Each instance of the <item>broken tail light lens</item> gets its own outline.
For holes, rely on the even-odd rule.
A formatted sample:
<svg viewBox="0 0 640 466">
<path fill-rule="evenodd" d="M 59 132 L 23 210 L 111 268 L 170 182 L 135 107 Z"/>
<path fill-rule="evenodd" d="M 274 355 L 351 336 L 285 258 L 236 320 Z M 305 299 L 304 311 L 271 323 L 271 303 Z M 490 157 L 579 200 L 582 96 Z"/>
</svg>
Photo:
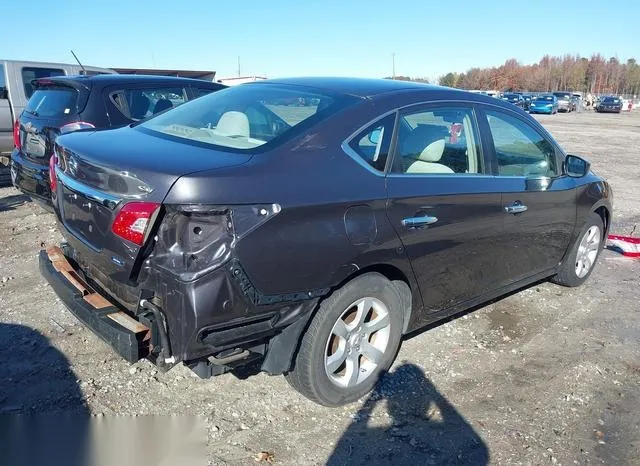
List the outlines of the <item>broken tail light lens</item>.
<svg viewBox="0 0 640 466">
<path fill-rule="evenodd" d="M 19 150 L 21 149 L 20 128 L 20 124 L 19 120 L 16 120 L 13 127 L 13 134 L 14 146 Z"/>
<path fill-rule="evenodd" d="M 96 127 L 92 123 L 81 121 L 77 121 L 79 122 L 74 122 L 68 123 L 64 125 L 60 128 L 60 135 L 65 134 L 76 131 L 84 129 L 93 129 Z"/>
<path fill-rule="evenodd" d="M 118 213 L 112 225 L 112 230 L 114 234 L 139 246 L 143 245 L 147 234 L 159 209 L 160 204 L 149 202 L 129 202 L 122 207 Z"/>
<path fill-rule="evenodd" d="M 194 205 L 176 206 L 166 206 L 166 212 L 157 234 L 157 244 L 153 251 L 155 264 L 179 275 L 183 281 L 193 280 L 226 262 L 237 242 L 249 234 L 281 211 L 280 204 L 266 204 L 264 205 L 229 206 Z"/>
</svg>

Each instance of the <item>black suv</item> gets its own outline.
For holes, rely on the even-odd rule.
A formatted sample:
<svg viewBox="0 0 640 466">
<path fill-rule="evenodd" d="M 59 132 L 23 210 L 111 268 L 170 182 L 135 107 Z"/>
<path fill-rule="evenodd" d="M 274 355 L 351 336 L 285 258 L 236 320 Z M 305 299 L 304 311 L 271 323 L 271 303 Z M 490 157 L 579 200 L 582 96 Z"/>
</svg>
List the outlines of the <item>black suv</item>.
<svg viewBox="0 0 640 466">
<path fill-rule="evenodd" d="M 122 127 L 179 105 L 187 101 L 226 87 L 222 84 L 193 79 L 159 76 L 133 75 L 98 75 L 92 76 L 51 77 L 32 81 L 34 92 L 14 126 L 14 149 L 11 156 L 11 176 L 13 184 L 24 193 L 44 203 L 46 207 L 50 205 L 50 190 L 49 167 L 55 139 L 58 135 L 85 129 L 101 129 Z"/>
</svg>

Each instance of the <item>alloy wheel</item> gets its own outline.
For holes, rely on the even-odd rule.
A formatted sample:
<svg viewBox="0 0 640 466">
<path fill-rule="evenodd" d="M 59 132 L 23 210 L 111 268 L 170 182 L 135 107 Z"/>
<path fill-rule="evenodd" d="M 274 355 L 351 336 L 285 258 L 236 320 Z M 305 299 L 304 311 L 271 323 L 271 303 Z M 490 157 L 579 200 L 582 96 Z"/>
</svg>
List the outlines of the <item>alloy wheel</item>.
<svg viewBox="0 0 640 466">
<path fill-rule="evenodd" d="M 364 297 L 351 304 L 340 316 L 334 324 L 326 344 L 324 363 L 326 373 L 329 379 L 334 385 L 344 388 L 351 388 L 361 383 L 369 377 L 383 361 L 391 333 L 389 310 L 383 302 L 373 297 Z"/>
<path fill-rule="evenodd" d="M 576 275 L 580 278 L 586 276 L 594 264 L 597 257 L 601 239 L 601 235 L 600 228 L 593 224 L 585 233 L 579 245 L 576 257 L 575 269 Z"/>
</svg>

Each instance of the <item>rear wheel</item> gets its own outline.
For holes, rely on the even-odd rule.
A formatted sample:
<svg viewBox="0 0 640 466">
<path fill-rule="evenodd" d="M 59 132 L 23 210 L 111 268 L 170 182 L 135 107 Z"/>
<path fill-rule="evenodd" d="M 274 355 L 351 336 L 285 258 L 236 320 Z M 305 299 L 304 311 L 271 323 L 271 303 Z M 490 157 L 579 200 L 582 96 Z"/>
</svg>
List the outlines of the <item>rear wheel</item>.
<svg viewBox="0 0 640 466">
<path fill-rule="evenodd" d="M 593 212 L 588 218 L 571 250 L 560 267 L 557 274 L 550 281 L 568 287 L 575 287 L 584 283 L 592 272 L 598 257 L 604 246 L 604 225 L 600 216 Z"/>
<path fill-rule="evenodd" d="M 402 301 L 397 289 L 388 279 L 377 273 L 368 273 L 354 279 L 336 291 L 323 301 L 303 337 L 295 360 L 294 367 L 285 377 L 292 386 L 307 398 L 326 406 L 339 406 L 356 400 L 367 394 L 374 386 L 382 373 L 388 370 L 396 356 L 400 344 L 403 320 L 402 313 Z"/>
</svg>

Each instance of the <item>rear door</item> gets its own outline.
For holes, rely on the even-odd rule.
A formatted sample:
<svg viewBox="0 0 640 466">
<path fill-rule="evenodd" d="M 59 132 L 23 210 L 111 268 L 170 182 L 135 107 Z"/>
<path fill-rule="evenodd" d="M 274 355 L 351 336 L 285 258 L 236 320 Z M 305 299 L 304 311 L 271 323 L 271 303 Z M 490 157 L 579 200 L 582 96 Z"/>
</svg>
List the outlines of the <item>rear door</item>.
<svg viewBox="0 0 640 466">
<path fill-rule="evenodd" d="M 388 198 L 388 218 L 400 237 L 414 270 L 427 312 L 435 312 L 481 295 L 497 286 L 495 270 L 501 263 L 500 237 L 503 229 L 503 217 L 500 192 L 495 189 L 491 176 L 487 175 L 474 109 L 470 105 L 433 104 L 401 112 L 397 124 L 397 139 L 391 171 L 387 176 Z"/>
<path fill-rule="evenodd" d="M 482 123 L 486 125 L 487 145 L 491 153 L 496 185 L 502 193 L 502 208 L 504 212 L 505 239 L 500 248 L 504 263 L 502 270 L 507 276 L 509 282 L 514 282 L 554 268 L 561 260 L 568 246 L 576 220 L 575 185 L 574 179 L 562 175 L 562 155 L 550 138 L 523 117 L 513 112 L 488 106 L 481 114 Z"/>
</svg>

